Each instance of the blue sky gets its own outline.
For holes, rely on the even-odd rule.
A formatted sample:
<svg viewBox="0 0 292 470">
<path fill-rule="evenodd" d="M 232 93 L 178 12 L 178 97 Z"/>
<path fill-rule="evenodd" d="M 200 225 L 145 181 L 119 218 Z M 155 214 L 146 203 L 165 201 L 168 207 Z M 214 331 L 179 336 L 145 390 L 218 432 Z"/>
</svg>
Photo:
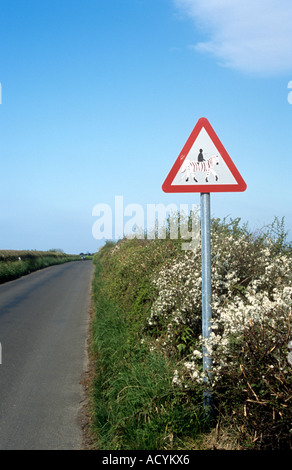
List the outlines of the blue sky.
<svg viewBox="0 0 292 470">
<path fill-rule="evenodd" d="M 160 187 L 199 118 L 207 117 L 247 184 L 245 193 L 214 193 L 211 197 L 211 212 L 214 217 L 240 217 L 256 230 L 273 221 L 274 216 L 285 217 L 287 230 L 292 230 L 291 188 L 292 178 L 292 106 L 288 100 L 288 84 L 292 79 L 292 3 L 287 0 L 243 0 L 25 0 L 0 0 L 0 80 L 2 87 L 2 102 L 0 106 L 1 215 L 0 219 L 1 249 L 39 249 L 63 248 L 66 252 L 96 251 L 102 242 L 93 238 L 93 206 L 103 203 L 114 208 L 115 196 L 123 196 L 125 206 L 132 203 L 139 204 L 200 204 L 199 194 L 165 194 Z"/>
</svg>

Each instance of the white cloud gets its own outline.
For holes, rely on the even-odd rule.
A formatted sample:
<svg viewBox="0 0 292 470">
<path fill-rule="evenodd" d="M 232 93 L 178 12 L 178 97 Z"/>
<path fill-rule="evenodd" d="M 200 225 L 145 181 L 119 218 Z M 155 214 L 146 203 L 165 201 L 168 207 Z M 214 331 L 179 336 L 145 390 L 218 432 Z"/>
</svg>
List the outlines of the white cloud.
<svg viewBox="0 0 292 470">
<path fill-rule="evenodd" d="M 292 0 L 174 0 L 175 5 L 194 20 L 198 32 L 209 38 L 197 43 L 191 47 L 198 51 L 210 54 L 219 60 L 220 64 L 245 72 L 267 74 L 283 73 L 292 71 Z"/>
</svg>

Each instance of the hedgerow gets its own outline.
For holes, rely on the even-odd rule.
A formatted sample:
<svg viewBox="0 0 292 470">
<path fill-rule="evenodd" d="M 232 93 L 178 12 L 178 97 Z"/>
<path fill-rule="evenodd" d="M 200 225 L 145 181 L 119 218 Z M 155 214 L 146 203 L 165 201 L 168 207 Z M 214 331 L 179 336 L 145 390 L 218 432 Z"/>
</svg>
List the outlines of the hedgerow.
<svg viewBox="0 0 292 470">
<path fill-rule="evenodd" d="M 171 377 L 167 390 L 170 398 L 160 403 L 163 408 L 173 410 L 161 424 L 159 446 L 173 449 L 175 445 L 186 446 L 196 446 L 198 434 L 206 431 L 202 410 L 202 391 L 206 385 L 212 394 L 216 429 L 226 429 L 233 434 L 234 448 L 269 449 L 291 449 L 292 423 L 291 405 L 292 393 L 291 363 L 288 359 L 288 345 L 291 338 L 290 326 L 292 309 L 292 248 L 284 228 L 284 220 L 275 219 L 272 224 L 257 233 L 253 233 L 237 219 L 229 221 L 216 219 L 212 220 L 212 329 L 207 340 L 202 339 L 201 274 L 201 260 L 200 247 L 192 251 L 181 251 L 181 241 L 168 239 L 162 240 L 122 240 L 115 244 L 106 244 L 96 256 L 95 262 L 100 264 L 103 288 L 98 292 L 118 307 L 120 319 L 127 334 L 129 347 L 134 352 L 143 348 L 144 358 L 159 357 L 164 361 L 164 373 Z M 207 379 L 202 372 L 202 349 L 204 345 L 212 360 L 212 376 Z M 173 426 L 176 407 L 175 402 L 184 408 L 184 427 Z M 196 435 L 190 431 L 195 415 L 199 417 Z M 166 427 L 172 437 L 171 441 L 164 438 Z M 97 325 L 100 313 L 97 306 Z"/>
<path fill-rule="evenodd" d="M 79 260 L 80 256 L 67 254 L 62 251 L 56 250 L 45 251 L 29 250 L 0 250 L 0 284 L 13 280 L 37 270 L 53 265 L 65 263 L 70 261 Z"/>
</svg>

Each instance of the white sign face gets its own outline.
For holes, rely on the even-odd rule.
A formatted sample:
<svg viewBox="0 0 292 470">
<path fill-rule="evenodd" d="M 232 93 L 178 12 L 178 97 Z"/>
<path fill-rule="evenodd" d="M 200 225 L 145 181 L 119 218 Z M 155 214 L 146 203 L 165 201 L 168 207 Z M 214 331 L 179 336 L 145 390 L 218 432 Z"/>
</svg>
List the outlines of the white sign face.
<svg viewBox="0 0 292 470">
<path fill-rule="evenodd" d="M 244 191 L 246 188 L 246 184 L 211 126 L 206 118 L 200 118 L 185 145 L 173 166 L 162 187 L 165 192 L 213 192 Z"/>
<path fill-rule="evenodd" d="M 179 171 L 173 180 L 172 185 L 192 185 L 196 182 L 207 186 L 211 184 L 219 185 L 220 184 L 236 184 L 236 180 L 216 147 L 206 131 L 205 128 L 202 128 L 196 140 L 190 150 Z"/>
</svg>

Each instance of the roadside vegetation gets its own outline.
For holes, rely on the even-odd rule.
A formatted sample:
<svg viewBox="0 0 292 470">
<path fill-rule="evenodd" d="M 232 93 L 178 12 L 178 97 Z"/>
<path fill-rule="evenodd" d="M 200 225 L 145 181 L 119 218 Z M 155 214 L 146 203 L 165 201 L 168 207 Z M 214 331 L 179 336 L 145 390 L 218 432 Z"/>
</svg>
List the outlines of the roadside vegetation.
<svg viewBox="0 0 292 470">
<path fill-rule="evenodd" d="M 67 254 L 60 250 L 55 250 L 45 251 L 3 250 L 0 251 L 0 284 L 9 281 L 13 280 L 29 273 L 52 265 L 59 264 L 75 260 L 79 260 L 80 256 Z"/>
<path fill-rule="evenodd" d="M 271 225 L 254 234 L 239 220 L 212 220 L 212 333 L 205 345 L 214 362 L 211 383 L 204 380 L 202 369 L 201 304 L 201 259 L 200 248 L 190 251 L 182 251 L 180 239 L 124 239 L 115 243 L 107 242 L 94 257 L 95 271 L 93 286 L 94 314 L 92 322 L 92 351 L 94 355 L 95 369 L 92 397 L 92 431 L 95 437 L 94 448 L 111 450 L 212 449 L 231 449 L 280 450 L 292 448 L 292 378 L 288 347 L 291 337 L 292 281 L 292 247 L 288 240 L 283 221 L 276 218 Z M 203 405 L 203 391 L 207 388 L 212 392 L 213 416 L 206 414 Z"/>
</svg>

